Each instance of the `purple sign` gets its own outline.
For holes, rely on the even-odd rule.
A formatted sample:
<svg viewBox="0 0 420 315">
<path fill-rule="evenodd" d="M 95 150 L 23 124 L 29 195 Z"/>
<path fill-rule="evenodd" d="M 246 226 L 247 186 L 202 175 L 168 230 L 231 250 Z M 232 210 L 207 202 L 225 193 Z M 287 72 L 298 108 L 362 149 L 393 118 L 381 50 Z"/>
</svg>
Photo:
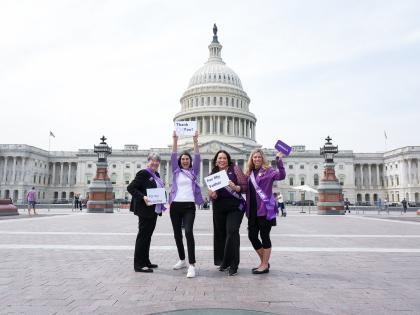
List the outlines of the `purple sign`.
<svg viewBox="0 0 420 315">
<path fill-rule="evenodd" d="M 287 156 L 291 153 L 292 149 L 291 147 L 280 140 L 278 140 L 275 146 L 275 147 L 278 151 L 284 153 L 286 157 Z"/>
</svg>

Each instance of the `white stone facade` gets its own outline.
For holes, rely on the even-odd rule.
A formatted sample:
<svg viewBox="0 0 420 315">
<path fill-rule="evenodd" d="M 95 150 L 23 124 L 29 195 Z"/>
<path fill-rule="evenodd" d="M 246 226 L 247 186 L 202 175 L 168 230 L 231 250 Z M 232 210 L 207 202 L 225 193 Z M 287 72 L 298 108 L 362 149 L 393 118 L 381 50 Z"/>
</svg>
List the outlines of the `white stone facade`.
<svg viewBox="0 0 420 315">
<path fill-rule="evenodd" d="M 204 194 L 206 190 L 203 179 L 211 169 L 211 162 L 216 151 L 223 149 L 229 152 L 237 164 L 244 168 L 251 149 L 261 146 L 256 142 L 256 116 L 249 111 L 250 99 L 243 89 L 239 76 L 222 61 L 221 48 L 216 33 L 209 47 L 210 56 L 206 64 L 195 73 L 180 100 L 181 110 L 175 115 L 174 120 L 196 120 L 200 134 L 201 170 L 200 181 Z M 11 198 L 16 202 L 23 202 L 28 191 L 35 185 L 40 202 L 72 199 L 75 194 L 81 194 L 85 199 L 90 182 L 95 175 L 97 158 L 92 149 L 80 149 L 74 152 L 46 151 L 29 145 L 9 144 L 0 144 L 0 198 Z M 379 198 L 399 203 L 404 197 L 409 201 L 420 202 L 420 146 L 410 146 L 382 153 L 355 153 L 351 151 L 340 151 L 336 157 L 336 174 L 342 184 L 344 196 L 352 202 L 373 202 Z M 307 150 L 302 146 L 295 146 L 292 154 L 284 160 L 287 176 L 285 180 L 275 184 L 274 191 L 282 193 L 285 200 L 316 199 L 313 195 L 302 196 L 291 187 L 306 184 L 316 188 L 323 175 L 323 160 L 318 150 Z M 139 150 L 137 145 L 132 144 L 114 152 L 108 158 L 109 167 L 108 172 L 114 187 L 115 198 L 130 197 L 125 188 L 140 169 L 145 167 L 147 156 L 150 150 Z M 161 156 L 160 172 L 168 188 L 171 184 L 170 155 L 170 148 L 155 149 Z M 180 149 L 192 149 L 192 138 L 180 138 L 179 143 Z M 265 149 L 266 154 L 274 166 L 276 150 L 272 149 Z M 324 143 L 320 140 L 320 146 Z"/>
</svg>

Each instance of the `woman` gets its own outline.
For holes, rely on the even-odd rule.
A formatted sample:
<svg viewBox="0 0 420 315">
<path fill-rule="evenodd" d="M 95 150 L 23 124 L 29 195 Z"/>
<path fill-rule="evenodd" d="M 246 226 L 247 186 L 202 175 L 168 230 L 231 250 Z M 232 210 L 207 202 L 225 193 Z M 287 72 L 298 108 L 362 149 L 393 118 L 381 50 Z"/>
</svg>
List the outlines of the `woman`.
<svg viewBox="0 0 420 315">
<path fill-rule="evenodd" d="M 251 242 L 261 261 L 259 266 L 252 269 L 252 274 L 261 274 L 269 272 L 269 261 L 271 253 L 271 244 L 270 235 L 271 227 L 276 225 L 276 215 L 278 210 L 275 206 L 275 200 L 272 191 L 273 182 L 276 180 L 283 180 L 286 175 L 282 160 L 283 153 L 279 152 L 276 157 L 277 165 L 278 170 L 274 170 L 269 164 L 262 150 L 256 149 L 252 151 L 248 160 L 245 174 L 249 177 L 248 181 L 247 202 L 246 212 L 248 219 L 248 237 Z M 261 240 L 258 238 L 260 234 Z"/>
<path fill-rule="evenodd" d="M 164 185 L 157 171 L 160 164 L 160 157 L 158 153 L 151 152 L 148 156 L 147 168 L 139 171 L 136 175 L 135 179 L 127 186 L 127 190 L 132 196 L 130 211 L 134 212 L 134 214 L 138 216 L 139 220 L 138 224 L 139 228 L 136 241 L 134 257 L 134 270 L 137 272 L 153 272 L 153 268 L 157 268 L 159 266 L 151 263 L 149 257 L 151 238 L 156 225 L 157 216 L 162 214 L 162 211 L 166 210 L 162 204 L 151 205 L 147 197 L 147 189 L 156 188 L 164 188 Z"/>
<path fill-rule="evenodd" d="M 169 201 L 170 205 L 170 216 L 172 223 L 178 254 L 180 259 L 172 268 L 176 270 L 188 267 L 185 261 L 185 253 L 182 236 L 182 222 L 185 230 L 185 235 L 187 242 L 189 266 L 187 274 L 188 279 L 196 276 L 195 263 L 195 243 L 193 233 L 193 226 L 195 218 L 196 208 L 196 204 L 199 205 L 203 204 L 203 200 L 200 187 L 197 181 L 197 177 L 200 171 L 200 157 L 198 143 L 198 132 L 193 136 L 194 148 L 194 161 L 189 153 L 185 151 L 177 158 L 177 142 L 178 138 L 174 130 L 173 137 L 173 144 L 171 157 L 171 161 L 173 180 Z"/>
<path fill-rule="evenodd" d="M 224 271 L 229 268 L 229 275 L 234 277 L 237 273 L 240 257 L 239 253 L 240 241 L 239 229 L 244 213 L 245 203 L 240 193 L 246 193 L 247 185 L 247 180 L 241 169 L 237 166 L 233 165 L 229 153 L 223 150 L 219 150 L 216 154 L 213 160 L 213 168 L 211 174 L 224 170 L 226 171 L 229 178 L 229 185 L 217 191 L 208 190 L 209 196 L 213 201 L 214 244 L 214 264 L 218 266 L 220 271 Z"/>
</svg>

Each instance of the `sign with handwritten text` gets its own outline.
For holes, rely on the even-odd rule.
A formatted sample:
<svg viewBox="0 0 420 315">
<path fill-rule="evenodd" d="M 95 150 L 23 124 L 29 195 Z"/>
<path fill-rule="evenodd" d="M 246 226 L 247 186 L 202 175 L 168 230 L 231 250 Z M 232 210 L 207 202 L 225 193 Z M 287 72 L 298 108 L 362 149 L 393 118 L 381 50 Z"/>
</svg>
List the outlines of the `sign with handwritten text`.
<svg viewBox="0 0 420 315">
<path fill-rule="evenodd" d="M 150 204 L 163 204 L 167 202 L 166 199 L 166 193 L 164 188 L 153 188 L 149 189 L 146 189 L 147 193 L 147 195 Z"/>
<path fill-rule="evenodd" d="M 175 121 L 175 130 L 177 135 L 180 136 L 180 135 L 185 136 L 193 136 L 195 133 L 197 129 L 197 122 L 195 121 Z"/>
<path fill-rule="evenodd" d="M 225 170 L 218 172 L 209 176 L 204 178 L 207 186 L 209 190 L 215 191 L 221 188 L 228 186 L 229 182 L 229 179 L 227 174 Z"/>
</svg>

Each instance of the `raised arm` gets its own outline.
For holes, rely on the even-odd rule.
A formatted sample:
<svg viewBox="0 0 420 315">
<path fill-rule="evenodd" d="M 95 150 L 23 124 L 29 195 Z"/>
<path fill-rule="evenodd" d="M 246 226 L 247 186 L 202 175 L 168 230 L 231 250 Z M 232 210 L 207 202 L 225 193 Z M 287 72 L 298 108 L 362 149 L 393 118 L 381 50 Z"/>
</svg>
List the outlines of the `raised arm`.
<svg viewBox="0 0 420 315">
<path fill-rule="evenodd" d="M 177 153 L 177 145 L 178 137 L 175 130 L 173 132 L 172 138 L 173 136 L 173 140 L 172 151 L 173 153 Z"/>
<path fill-rule="evenodd" d="M 285 179 L 286 175 L 285 169 L 283 164 L 282 157 L 284 157 L 283 153 L 279 152 L 278 152 L 276 156 L 277 168 L 277 170 L 275 170 L 273 180 L 281 180 Z"/>
<path fill-rule="evenodd" d="M 196 175 L 198 176 L 200 172 L 201 157 L 200 156 L 198 142 L 198 132 L 197 130 L 194 136 L 193 135 L 194 150 L 193 169 Z"/>
</svg>

